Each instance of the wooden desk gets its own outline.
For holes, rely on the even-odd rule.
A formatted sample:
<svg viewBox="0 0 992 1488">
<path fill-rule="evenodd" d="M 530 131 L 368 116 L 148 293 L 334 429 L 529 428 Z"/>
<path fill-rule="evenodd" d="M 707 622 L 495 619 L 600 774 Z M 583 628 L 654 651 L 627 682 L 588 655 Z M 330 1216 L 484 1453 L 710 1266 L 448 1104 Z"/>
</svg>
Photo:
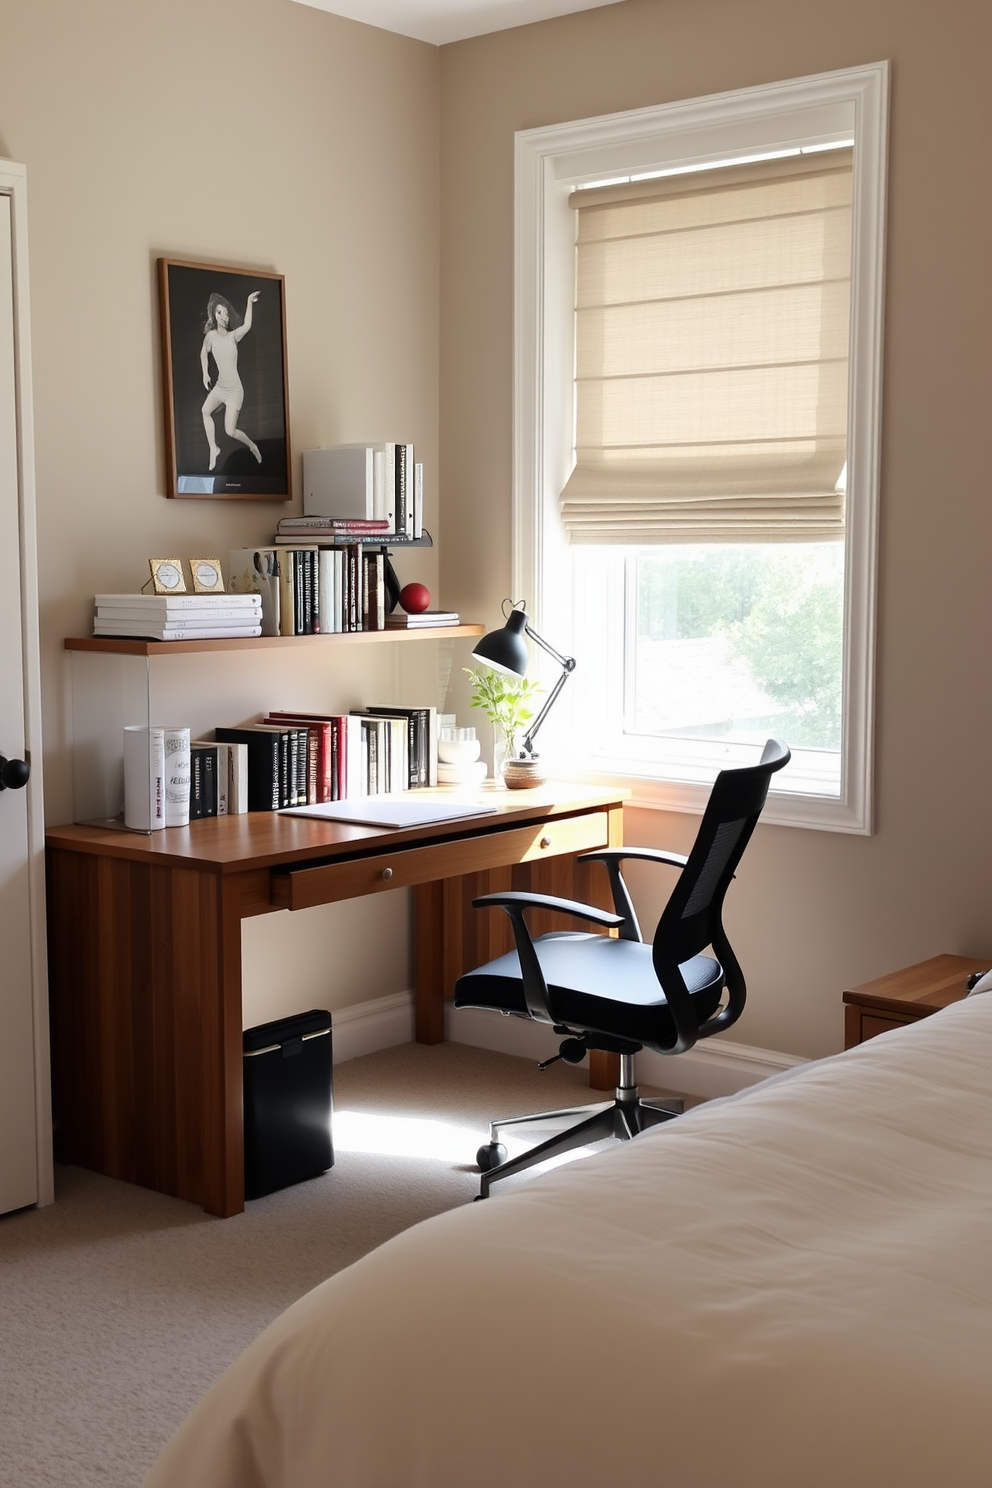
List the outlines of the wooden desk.
<svg viewBox="0 0 992 1488">
<path fill-rule="evenodd" d="M 396 831 L 265 813 L 216 818 L 143 836 L 74 825 L 49 829 L 47 840 L 55 1140 L 58 1158 L 201 1204 L 210 1213 L 226 1216 L 243 1210 L 242 1020 L 241 920 L 253 915 L 308 907 L 404 886 L 415 890 L 415 985 L 418 1041 L 442 1042 L 444 1002 L 460 973 L 510 948 L 507 916 L 472 911 L 472 897 L 506 888 L 529 888 L 610 906 L 605 869 L 575 862 L 575 853 L 622 842 L 622 792 L 559 784 L 525 792 L 493 791 L 497 814 Z M 533 921 L 538 933 L 575 924 L 544 914 Z"/>
<path fill-rule="evenodd" d="M 950 954 L 942 954 L 912 966 L 890 973 L 844 992 L 845 1016 L 845 1048 L 850 1048 L 874 1036 L 929 1016 L 965 996 L 967 992 L 966 980 L 973 972 L 988 970 L 992 962 Z"/>
</svg>

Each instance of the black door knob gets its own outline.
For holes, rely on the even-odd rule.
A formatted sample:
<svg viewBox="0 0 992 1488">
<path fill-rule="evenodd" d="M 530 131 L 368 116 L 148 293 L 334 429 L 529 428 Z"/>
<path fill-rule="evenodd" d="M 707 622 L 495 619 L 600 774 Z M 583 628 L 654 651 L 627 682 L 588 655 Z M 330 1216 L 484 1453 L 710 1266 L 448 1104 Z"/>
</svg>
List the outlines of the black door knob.
<svg viewBox="0 0 992 1488">
<path fill-rule="evenodd" d="M 0 754 L 0 791 L 8 788 L 19 789 L 25 787 L 30 775 L 30 766 L 26 761 L 18 759 L 9 760 Z"/>
</svg>

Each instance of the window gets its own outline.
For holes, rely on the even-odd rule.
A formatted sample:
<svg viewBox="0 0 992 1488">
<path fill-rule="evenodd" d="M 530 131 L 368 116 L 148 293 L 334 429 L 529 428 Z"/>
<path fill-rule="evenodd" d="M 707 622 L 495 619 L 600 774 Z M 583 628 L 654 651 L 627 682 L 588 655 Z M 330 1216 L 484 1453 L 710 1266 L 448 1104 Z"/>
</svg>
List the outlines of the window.
<svg viewBox="0 0 992 1488">
<path fill-rule="evenodd" d="M 766 813 L 767 819 L 860 832 L 871 830 L 871 740 L 886 74 L 884 65 L 518 134 L 514 520 L 516 597 L 525 597 L 540 629 L 581 663 L 545 730 L 545 747 L 569 737 L 578 770 L 628 778 L 637 802 L 696 810 L 721 765 L 753 756 L 752 743 L 778 731 L 795 754 Z"/>
</svg>

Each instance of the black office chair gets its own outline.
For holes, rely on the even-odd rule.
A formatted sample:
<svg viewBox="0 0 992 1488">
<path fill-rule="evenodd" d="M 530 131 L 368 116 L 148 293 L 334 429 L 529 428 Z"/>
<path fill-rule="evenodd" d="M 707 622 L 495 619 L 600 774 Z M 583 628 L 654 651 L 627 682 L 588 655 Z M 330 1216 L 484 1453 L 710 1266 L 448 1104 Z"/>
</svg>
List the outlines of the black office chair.
<svg viewBox="0 0 992 1488">
<path fill-rule="evenodd" d="M 653 1102 L 641 1099 L 634 1075 L 634 1056 L 643 1046 L 672 1056 L 731 1026 L 744 1010 L 746 983 L 722 924 L 723 899 L 764 805 L 771 776 L 789 762 L 790 751 L 774 737 L 766 743 L 758 765 L 722 771 L 716 780 L 689 857 L 657 849 L 632 847 L 599 850 L 581 855 L 584 861 L 601 861 L 607 866 L 616 913 L 548 895 L 511 891 L 486 895 L 472 901 L 476 907 L 501 907 L 510 915 L 516 950 L 458 978 L 454 1007 L 490 1009 L 550 1024 L 563 1040 L 557 1057 L 577 1064 L 591 1048 L 619 1054 L 621 1075 L 613 1102 L 490 1122 L 490 1142 L 479 1149 L 477 1160 L 482 1173 L 480 1197 L 487 1198 L 491 1183 L 555 1156 L 610 1136 L 624 1140 L 681 1112 L 681 1101 Z M 663 863 L 683 869 L 657 926 L 653 945 L 645 944 L 619 867 L 625 857 Z M 532 939 L 524 919 L 527 907 L 549 908 L 618 932 L 618 937 L 586 932 L 555 932 Z M 498 1138 L 501 1127 L 532 1123 L 544 1126 L 571 1117 L 580 1118 L 564 1130 L 510 1161 Z"/>
</svg>

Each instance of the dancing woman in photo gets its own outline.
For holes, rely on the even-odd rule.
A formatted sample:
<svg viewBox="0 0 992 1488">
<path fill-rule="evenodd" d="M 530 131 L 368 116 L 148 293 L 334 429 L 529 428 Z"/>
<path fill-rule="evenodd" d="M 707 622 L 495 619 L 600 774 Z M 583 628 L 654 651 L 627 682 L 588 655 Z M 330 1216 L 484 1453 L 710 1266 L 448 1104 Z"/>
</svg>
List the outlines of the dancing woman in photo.
<svg viewBox="0 0 992 1488">
<path fill-rule="evenodd" d="M 238 428 L 238 418 L 244 399 L 244 390 L 238 371 L 238 344 L 251 328 L 254 302 L 260 297 L 257 290 L 248 296 L 243 324 L 237 325 L 239 318 L 231 303 L 223 296 L 215 293 L 210 296 L 200 355 L 203 383 L 208 392 L 202 406 L 202 416 L 210 453 L 209 470 L 214 471 L 220 452 L 215 435 L 214 414 L 219 407 L 225 406 L 224 427 L 227 436 L 245 445 L 260 464 L 262 459 L 259 449 L 249 436 Z M 211 389 L 208 359 L 212 354 L 217 371 L 217 379 Z"/>
</svg>

